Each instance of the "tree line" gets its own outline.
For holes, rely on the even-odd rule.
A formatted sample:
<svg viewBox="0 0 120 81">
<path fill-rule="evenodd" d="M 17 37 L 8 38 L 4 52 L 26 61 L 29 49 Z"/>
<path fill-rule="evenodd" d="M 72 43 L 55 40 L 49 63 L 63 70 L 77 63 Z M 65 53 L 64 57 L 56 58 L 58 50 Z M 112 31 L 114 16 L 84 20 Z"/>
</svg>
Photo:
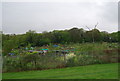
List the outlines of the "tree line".
<svg viewBox="0 0 120 81">
<path fill-rule="evenodd" d="M 120 33 L 119 31 L 117 32 L 109 33 L 105 31 L 100 32 L 98 29 L 94 29 L 87 31 L 81 28 L 71 28 L 73 29 L 65 30 L 56 30 L 49 32 L 45 31 L 41 33 L 36 33 L 36 31 L 30 30 L 24 34 L 17 34 L 19 35 L 13 34 L 4 34 L 3 32 L 2 37 L 2 43 L 3 53 L 6 54 L 10 52 L 11 50 L 11 49 L 23 47 L 32 46 L 32 47 L 39 46 L 54 44 L 62 44 L 79 43 L 83 43 L 90 42 L 88 43 L 101 42 L 118 42 L 118 34 Z"/>
</svg>

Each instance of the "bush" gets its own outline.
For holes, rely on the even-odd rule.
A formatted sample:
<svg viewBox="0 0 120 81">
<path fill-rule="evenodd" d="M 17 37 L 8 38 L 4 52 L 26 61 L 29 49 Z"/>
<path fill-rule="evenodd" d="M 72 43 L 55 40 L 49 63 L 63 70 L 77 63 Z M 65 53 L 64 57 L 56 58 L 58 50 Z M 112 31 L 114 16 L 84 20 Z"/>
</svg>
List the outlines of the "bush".
<svg viewBox="0 0 120 81">
<path fill-rule="evenodd" d="M 64 62 L 62 59 L 61 60 L 59 56 L 53 57 L 53 55 L 51 54 L 47 55 L 49 54 L 44 55 L 32 54 L 27 54 L 29 55 L 25 54 L 27 55 L 17 56 L 6 56 L 2 59 L 4 60 L 3 67 L 3 72 L 9 72 L 22 71 L 31 70 L 35 70 L 39 69 L 40 70 L 45 69 L 58 68 L 62 68 L 64 65 L 65 67 Z"/>
<path fill-rule="evenodd" d="M 94 64 L 98 64 L 109 63 L 118 62 L 117 57 L 117 53 L 118 55 L 117 51 L 113 50 L 106 51 L 108 52 L 106 54 L 105 52 L 100 50 L 101 51 L 96 50 L 98 51 L 94 51 L 82 52 L 78 54 L 77 52 L 76 56 L 68 59 L 66 65 L 68 67 L 76 66 L 80 66 Z"/>
<path fill-rule="evenodd" d="M 66 65 L 67 67 L 71 67 L 76 66 L 75 57 L 71 57 L 73 58 L 69 58 L 67 61 Z"/>
</svg>

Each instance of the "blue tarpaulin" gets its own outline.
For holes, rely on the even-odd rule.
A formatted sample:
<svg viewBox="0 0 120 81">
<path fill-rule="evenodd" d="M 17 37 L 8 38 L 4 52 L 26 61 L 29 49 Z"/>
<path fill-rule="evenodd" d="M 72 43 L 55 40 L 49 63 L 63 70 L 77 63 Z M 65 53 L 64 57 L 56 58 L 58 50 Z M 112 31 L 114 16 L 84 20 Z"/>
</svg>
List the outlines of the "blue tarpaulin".
<svg viewBox="0 0 120 81">
<path fill-rule="evenodd" d="M 14 55 L 14 53 L 9 53 L 9 55 Z"/>
<path fill-rule="evenodd" d="M 53 47 L 58 47 L 58 45 L 53 45 Z"/>
<path fill-rule="evenodd" d="M 44 50 L 49 50 L 47 49 L 41 49 Z"/>
</svg>

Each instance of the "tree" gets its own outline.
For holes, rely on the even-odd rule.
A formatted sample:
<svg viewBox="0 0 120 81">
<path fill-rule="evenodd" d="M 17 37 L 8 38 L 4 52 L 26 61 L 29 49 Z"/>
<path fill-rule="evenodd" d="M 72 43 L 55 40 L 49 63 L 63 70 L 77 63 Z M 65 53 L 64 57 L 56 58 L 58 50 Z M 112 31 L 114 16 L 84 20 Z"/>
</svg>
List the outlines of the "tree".
<svg viewBox="0 0 120 81">
<path fill-rule="evenodd" d="M 61 43 L 62 41 L 62 33 L 61 35 L 60 31 L 56 31 L 56 30 L 52 32 L 52 37 L 53 43 Z"/>
<path fill-rule="evenodd" d="M 94 29 L 92 30 L 94 42 L 100 42 L 102 39 L 100 31 L 98 29 Z"/>
<path fill-rule="evenodd" d="M 34 39 L 35 41 L 36 32 L 31 30 L 30 29 L 27 33 L 26 31 L 26 41 L 27 45 L 30 44 L 33 46 L 35 45 Z"/>
<path fill-rule="evenodd" d="M 11 52 L 12 49 L 16 48 L 16 44 L 15 44 L 14 40 L 7 40 L 9 41 L 5 41 L 4 44 L 3 51 L 3 55 L 6 55 Z"/>
<path fill-rule="evenodd" d="M 78 42 L 82 42 L 84 37 L 84 33 L 83 29 L 73 28 L 69 30 L 69 31 L 71 38 L 71 42 L 77 43 Z"/>
<path fill-rule="evenodd" d="M 111 37 L 111 42 L 118 42 L 118 32 L 114 32 L 108 35 Z"/>
<path fill-rule="evenodd" d="M 104 42 L 109 42 L 109 33 L 105 31 L 104 31 L 102 32 L 101 33 L 103 43 Z"/>
</svg>

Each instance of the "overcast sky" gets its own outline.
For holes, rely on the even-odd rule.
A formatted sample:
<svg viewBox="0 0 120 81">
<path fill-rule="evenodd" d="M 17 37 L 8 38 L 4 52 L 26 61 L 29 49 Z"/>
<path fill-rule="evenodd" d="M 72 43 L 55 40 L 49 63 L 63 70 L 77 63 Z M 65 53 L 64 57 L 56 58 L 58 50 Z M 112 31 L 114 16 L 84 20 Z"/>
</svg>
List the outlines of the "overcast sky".
<svg viewBox="0 0 120 81">
<path fill-rule="evenodd" d="M 2 29 L 4 33 L 16 33 L 16 34 L 20 33 L 24 33 L 29 30 L 34 30 L 37 32 L 49 31 L 56 30 L 60 30 L 69 29 L 73 27 L 83 28 L 86 30 L 87 30 L 86 26 L 90 27 L 91 29 L 94 28 L 94 27 L 97 22 L 99 23 L 97 28 L 102 31 L 113 32 L 117 31 L 118 29 L 118 3 L 116 2 L 102 2 L 98 1 L 100 2 L 71 2 L 73 3 L 67 2 L 3 2 L 2 5 L 2 15 Z"/>
</svg>

